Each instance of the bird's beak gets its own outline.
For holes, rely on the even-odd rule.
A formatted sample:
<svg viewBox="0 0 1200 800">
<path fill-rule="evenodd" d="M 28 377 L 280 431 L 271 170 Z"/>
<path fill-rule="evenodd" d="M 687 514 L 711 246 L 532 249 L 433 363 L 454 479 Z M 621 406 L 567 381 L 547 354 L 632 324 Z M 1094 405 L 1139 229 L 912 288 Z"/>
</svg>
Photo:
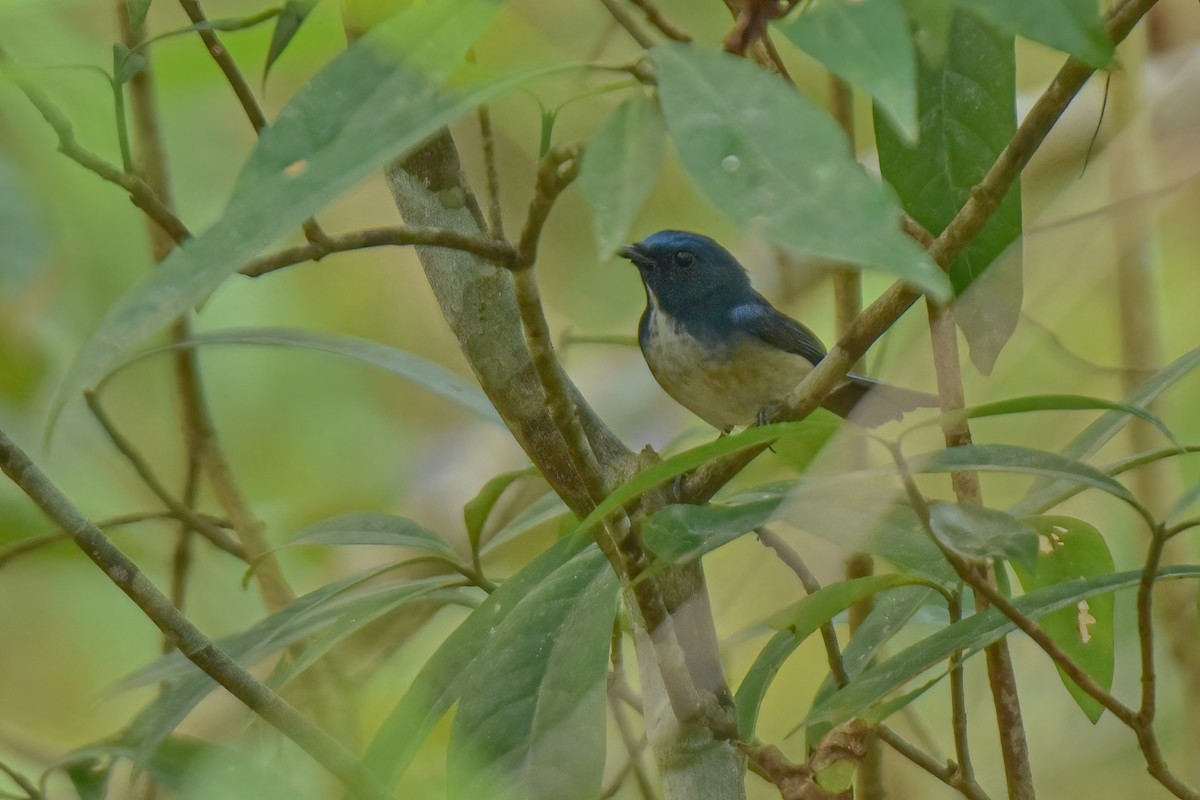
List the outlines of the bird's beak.
<svg viewBox="0 0 1200 800">
<path fill-rule="evenodd" d="M 653 259 L 641 248 L 639 244 L 632 244 L 621 248 L 617 252 L 618 255 L 634 263 L 635 266 L 642 267 L 648 266 L 653 263 Z"/>
</svg>

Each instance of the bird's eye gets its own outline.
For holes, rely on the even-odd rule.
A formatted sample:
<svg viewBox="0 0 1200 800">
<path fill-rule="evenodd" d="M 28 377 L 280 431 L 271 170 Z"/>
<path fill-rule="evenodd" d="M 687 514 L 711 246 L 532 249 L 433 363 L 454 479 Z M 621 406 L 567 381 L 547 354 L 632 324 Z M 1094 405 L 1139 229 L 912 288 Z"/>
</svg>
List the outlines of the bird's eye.
<svg viewBox="0 0 1200 800">
<path fill-rule="evenodd" d="M 693 263 L 694 257 L 689 251 L 678 251 L 674 256 L 674 260 L 677 265 L 683 267 L 689 266 Z"/>
</svg>

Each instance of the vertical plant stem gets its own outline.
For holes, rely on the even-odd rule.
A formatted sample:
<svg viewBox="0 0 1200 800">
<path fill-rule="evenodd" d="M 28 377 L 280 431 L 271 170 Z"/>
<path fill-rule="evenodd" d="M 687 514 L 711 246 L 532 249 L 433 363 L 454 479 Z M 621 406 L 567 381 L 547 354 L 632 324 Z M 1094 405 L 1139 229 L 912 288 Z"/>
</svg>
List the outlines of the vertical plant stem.
<svg viewBox="0 0 1200 800">
<path fill-rule="evenodd" d="M 985 649 L 985 655 L 990 686 L 997 718 L 1002 756 L 1010 800 L 1032 800 L 1035 796 L 1027 742 L 1014 670 L 1006 638 Z M 955 325 L 952 310 L 929 301 L 927 305 L 937 379 L 942 411 L 963 409 L 965 402 Z M 982 506 L 982 494 L 978 474 L 973 472 L 958 472 L 951 475 L 952 485 L 958 502 L 963 505 Z M 952 447 L 971 443 L 971 434 L 967 420 L 960 418 L 943 418 L 942 426 L 946 447 Z M 956 737 L 956 746 L 964 749 L 958 756 L 960 764 L 970 764 L 966 737 Z M 991 582 L 985 569 L 971 564 L 980 582 Z M 987 606 L 987 599 L 976 592 L 977 607 L 981 610 Z"/>
</svg>

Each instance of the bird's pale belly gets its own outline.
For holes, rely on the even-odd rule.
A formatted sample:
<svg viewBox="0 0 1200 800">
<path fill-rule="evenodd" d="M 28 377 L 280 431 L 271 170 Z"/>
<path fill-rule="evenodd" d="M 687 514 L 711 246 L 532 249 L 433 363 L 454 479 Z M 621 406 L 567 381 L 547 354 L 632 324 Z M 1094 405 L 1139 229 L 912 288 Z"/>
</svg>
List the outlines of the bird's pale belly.
<svg viewBox="0 0 1200 800">
<path fill-rule="evenodd" d="M 763 405 L 783 399 L 811 370 L 813 366 L 803 357 L 774 348 L 748 335 L 740 335 L 732 343 L 713 348 L 673 324 L 653 324 L 642 345 L 643 353 L 654 377 L 669 395 L 708 423 L 722 430 L 754 422 Z M 654 323 L 663 322 L 660 316 Z"/>
</svg>

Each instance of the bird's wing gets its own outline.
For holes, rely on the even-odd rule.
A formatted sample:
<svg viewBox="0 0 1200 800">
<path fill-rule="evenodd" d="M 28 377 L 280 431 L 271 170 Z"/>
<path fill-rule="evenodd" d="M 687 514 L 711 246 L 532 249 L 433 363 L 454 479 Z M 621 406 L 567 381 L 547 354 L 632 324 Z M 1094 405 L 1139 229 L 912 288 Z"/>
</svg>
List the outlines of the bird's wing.
<svg viewBox="0 0 1200 800">
<path fill-rule="evenodd" d="M 815 365 L 823 359 L 827 352 L 820 340 L 812 331 L 771 306 L 765 299 L 758 297 L 756 301 L 735 306 L 729 313 L 730 322 L 737 329 L 754 336 L 775 348 L 799 355 Z"/>
</svg>

